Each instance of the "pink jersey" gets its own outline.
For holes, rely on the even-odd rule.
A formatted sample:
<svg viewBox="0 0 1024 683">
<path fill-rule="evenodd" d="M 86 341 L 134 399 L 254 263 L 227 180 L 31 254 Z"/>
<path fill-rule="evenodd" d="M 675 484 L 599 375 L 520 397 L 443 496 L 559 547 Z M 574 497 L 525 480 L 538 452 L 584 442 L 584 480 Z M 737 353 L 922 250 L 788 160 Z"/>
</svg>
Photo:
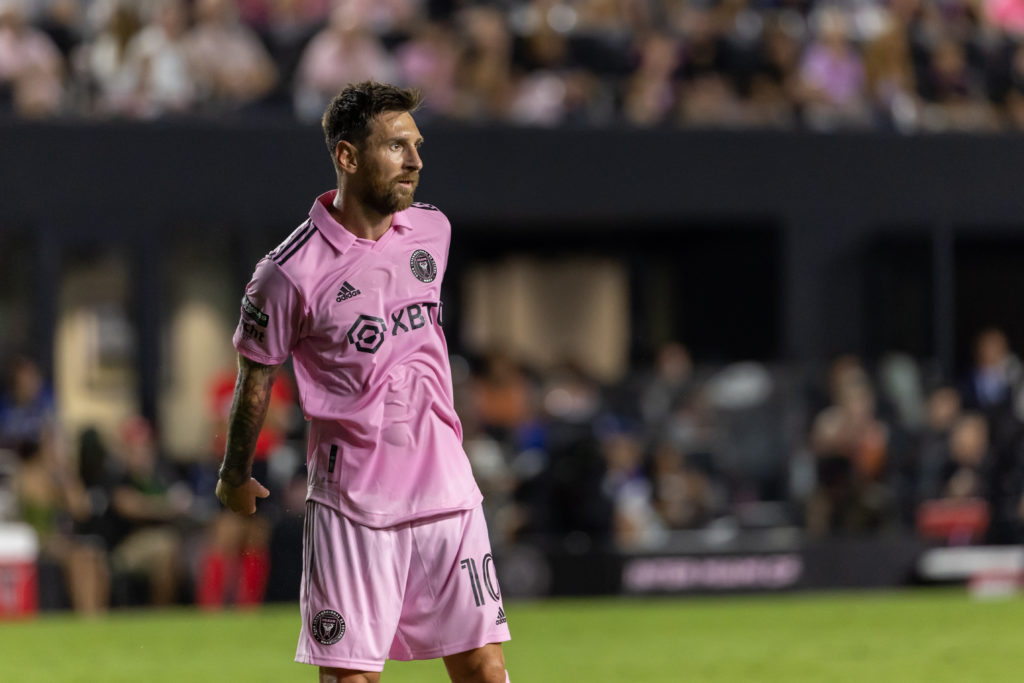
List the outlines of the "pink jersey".
<svg viewBox="0 0 1024 683">
<path fill-rule="evenodd" d="M 454 409 L 450 364 L 442 328 L 441 283 L 448 256 L 451 224 L 435 207 L 419 204 L 394 215 L 391 228 L 377 241 L 359 239 L 336 222 L 326 208 L 336 195 L 334 190 L 318 197 L 306 222 L 258 264 L 242 302 L 241 318 L 233 340 L 240 354 L 262 364 L 281 364 L 291 353 L 303 411 L 311 424 L 308 449 L 308 499 L 333 507 L 354 521 L 370 527 L 384 527 L 445 512 L 474 508 L 482 499 L 461 444 L 462 429 Z"/>
</svg>

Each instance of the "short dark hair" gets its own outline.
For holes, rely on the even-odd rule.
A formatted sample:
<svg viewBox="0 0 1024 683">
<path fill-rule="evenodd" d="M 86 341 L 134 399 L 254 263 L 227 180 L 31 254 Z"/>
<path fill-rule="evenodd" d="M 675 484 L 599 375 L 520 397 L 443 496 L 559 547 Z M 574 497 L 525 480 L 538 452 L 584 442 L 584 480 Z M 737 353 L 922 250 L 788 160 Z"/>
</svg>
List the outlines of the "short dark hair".
<svg viewBox="0 0 1024 683">
<path fill-rule="evenodd" d="M 418 90 L 401 88 L 390 84 L 369 81 L 355 84 L 350 84 L 334 97 L 327 107 L 321 121 L 327 146 L 333 160 L 335 150 L 339 142 L 344 140 L 358 147 L 362 146 L 368 136 L 370 122 L 376 116 L 384 112 L 413 112 L 421 105 L 422 97 Z"/>
</svg>

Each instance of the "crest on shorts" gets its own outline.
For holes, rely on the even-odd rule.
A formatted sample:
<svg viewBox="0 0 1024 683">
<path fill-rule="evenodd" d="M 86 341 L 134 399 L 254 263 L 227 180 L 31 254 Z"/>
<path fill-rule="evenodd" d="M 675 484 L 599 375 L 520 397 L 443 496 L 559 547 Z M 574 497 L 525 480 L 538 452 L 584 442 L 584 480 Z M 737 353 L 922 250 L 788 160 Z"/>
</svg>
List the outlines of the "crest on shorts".
<svg viewBox="0 0 1024 683">
<path fill-rule="evenodd" d="M 313 636 L 316 641 L 323 645 L 332 645 L 341 640 L 345 633 L 346 627 L 344 619 L 337 611 L 331 610 L 322 610 L 314 616 L 311 625 L 311 631 Z"/>
<path fill-rule="evenodd" d="M 422 249 L 418 249 L 413 252 L 410 261 L 410 265 L 413 275 L 422 282 L 429 283 L 435 279 L 437 274 L 436 264 L 432 256 L 426 251 Z"/>
</svg>

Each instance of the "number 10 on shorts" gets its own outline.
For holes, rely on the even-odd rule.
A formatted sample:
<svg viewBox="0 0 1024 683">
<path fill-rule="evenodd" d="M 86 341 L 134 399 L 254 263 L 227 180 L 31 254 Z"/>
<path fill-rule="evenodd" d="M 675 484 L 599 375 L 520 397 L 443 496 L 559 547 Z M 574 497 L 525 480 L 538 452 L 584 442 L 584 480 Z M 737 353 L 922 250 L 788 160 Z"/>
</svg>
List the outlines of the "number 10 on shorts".
<svg viewBox="0 0 1024 683">
<path fill-rule="evenodd" d="M 474 601 L 477 606 L 482 606 L 485 602 L 483 589 L 481 587 L 481 580 L 476 560 L 471 557 L 460 561 L 461 568 L 466 570 L 472 590 Z M 489 553 L 483 557 L 481 564 L 483 572 L 483 584 L 486 588 L 487 593 L 494 602 L 498 602 L 501 596 L 494 568 L 493 556 Z"/>
</svg>

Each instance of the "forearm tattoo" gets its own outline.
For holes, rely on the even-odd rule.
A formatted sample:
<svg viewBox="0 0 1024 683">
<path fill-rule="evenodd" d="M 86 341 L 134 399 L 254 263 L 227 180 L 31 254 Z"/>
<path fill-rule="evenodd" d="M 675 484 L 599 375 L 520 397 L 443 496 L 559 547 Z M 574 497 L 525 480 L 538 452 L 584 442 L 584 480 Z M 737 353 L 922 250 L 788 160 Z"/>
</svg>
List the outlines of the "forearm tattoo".
<svg viewBox="0 0 1024 683">
<path fill-rule="evenodd" d="M 229 418 L 226 450 L 219 474 L 220 479 L 237 487 L 250 478 L 255 446 L 270 403 L 271 391 L 279 366 L 262 365 L 239 355 L 239 371 Z"/>
</svg>

